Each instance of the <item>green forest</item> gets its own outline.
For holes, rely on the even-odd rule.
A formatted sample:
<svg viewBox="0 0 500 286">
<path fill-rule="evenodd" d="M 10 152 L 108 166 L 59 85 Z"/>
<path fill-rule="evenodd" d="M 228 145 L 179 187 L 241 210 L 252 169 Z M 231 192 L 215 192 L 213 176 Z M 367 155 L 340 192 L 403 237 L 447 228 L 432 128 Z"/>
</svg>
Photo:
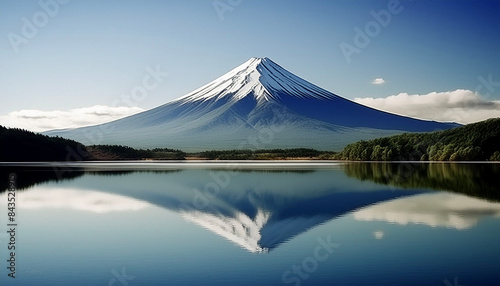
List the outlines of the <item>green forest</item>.
<svg viewBox="0 0 500 286">
<path fill-rule="evenodd" d="M 84 145 L 75 141 L 59 137 L 52 137 L 17 128 L 6 128 L 0 125 L 0 161 L 5 162 L 10 162 L 17 161 L 21 162 L 30 161 L 58 161 L 81 160 L 88 160 L 90 157 Z"/>
<path fill-rule="evenodd" d="M 89 146 L 86 146 L 92 160 L 140 160 L 144 159 L 167 160 L 181 160 L 185 159 L 186 153 L 182 151 L 166 148 L 142 149 L 135 149 L 127 146 L 115 145 L 93 145 Z"/>
<path fill-rule="evenodd" d="M 500 118 L 496 118 L 443 131 L 439 131 L 428 133 L 406 133 L 399 135 L 366 141 L 361 141 L 347 145 L 337 158 L 342 160 L 365 161 L 476 161 L 500 161 Z"/>
<path fill-rule="evenodd" d="M 199 157 L 214 160 L 279 160 L 293 158 L 309 158 L 320 159 L 332 156 L 336 153 L 319 151 L 314 149 L 306 148 L 293 148 L 291 149 L 271 149 L 249 150 L 234 150 L 214 151 L 216 150 L 201 152 L 195 155 Z"/>
<path fill-rule="evenodd" d="M 6 128 L 0 125 L 0 162 L 55 161 L 78 161 L 101 160 L 140 160 L 145 159 L 168 160 L 182 160 L 187 155 L 183 151 L 166 148 L 144 149 L 135 149 L 130 147 L 117 145 L 96 145 L 86 146 L 76 141 L 59 137 L 52 137 L 17 128 Z"/>
</svg>

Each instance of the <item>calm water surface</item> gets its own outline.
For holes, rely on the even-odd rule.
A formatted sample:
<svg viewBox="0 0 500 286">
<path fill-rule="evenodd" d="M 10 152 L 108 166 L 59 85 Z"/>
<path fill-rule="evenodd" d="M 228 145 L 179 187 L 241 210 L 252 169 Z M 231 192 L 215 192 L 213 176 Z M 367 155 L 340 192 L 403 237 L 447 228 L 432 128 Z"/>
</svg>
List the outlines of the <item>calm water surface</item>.
<svg viewBox="0 0 500 286">
<path fill-rule="evenodd" d="M 72 169 L 52 166 L 0 166 L 0 258 L 0 285 L 318 285 L 500 285 L 500 164 L 339 164 L 327 163 L 306 165 L 224 164 L 142 164 L 132 162 L 124 165 L 108 164 L 82 165 Z M 9 269 L 11 230 L 8 213 L 9 183 L 12 190 L 15 186 L 15 268 Z M 15 278 L 9 276 L 15 269 Z"/>
</svg>

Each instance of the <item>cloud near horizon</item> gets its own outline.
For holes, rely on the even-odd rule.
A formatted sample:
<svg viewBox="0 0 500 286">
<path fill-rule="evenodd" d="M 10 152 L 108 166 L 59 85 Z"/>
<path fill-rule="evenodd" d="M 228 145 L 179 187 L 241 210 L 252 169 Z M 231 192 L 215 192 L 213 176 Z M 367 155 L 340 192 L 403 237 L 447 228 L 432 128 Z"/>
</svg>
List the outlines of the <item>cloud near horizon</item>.
<svg viewBox="0 0 500 286">
<path fill-rule="evenodd" d="M 96 105 L 91 107 L 80 108 L 63 111 L 61 110 L 48 111 L 34 110 L 23 110 L 11 112 L 6 115 L 0 117 L 0 125 L 11 127 L 20 128 L 36 132 L 40 132 L 55 129 L 74 128 L 99 124 L 111 121 L 131 115 L 144 111 L 144 109 L 137 107 L 115 107 L 100 105 Z"/>
<path fill-rule="evenodd" d="M 453 91 L 439 92 L 433 92 L 421 95 L 417 94 L 400 93 L 383 98 L 374 98 L 370 97 L 364 98 L 354 98 L 355 102 L 377 109 L 401 115 L 413 117 L 421 119 L 454 122 L 465 124 L 472 123 L 496 117 L 500 117 L 500 100 L 495 100 L 489 101 L 483 98 L 476 92 L 470 90 L 458 89 Z"/>
</svg>

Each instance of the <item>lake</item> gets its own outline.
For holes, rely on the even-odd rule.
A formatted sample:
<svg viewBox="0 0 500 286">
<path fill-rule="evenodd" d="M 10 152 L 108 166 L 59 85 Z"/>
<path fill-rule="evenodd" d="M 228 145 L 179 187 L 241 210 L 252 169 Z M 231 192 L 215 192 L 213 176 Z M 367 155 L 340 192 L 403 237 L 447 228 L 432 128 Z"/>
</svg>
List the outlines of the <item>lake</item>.
<svg viewBox="0 0 500 286">
<path fill-rule="evenodd" d="M 103 163 L 67 164 L 42 163 L 1 165 L 0 200 L 0 285 L 327 285 L 500 285 L 500 164 L 392 163 L 280 162 L 183 162 L 111 162 Z"/>
</svg>

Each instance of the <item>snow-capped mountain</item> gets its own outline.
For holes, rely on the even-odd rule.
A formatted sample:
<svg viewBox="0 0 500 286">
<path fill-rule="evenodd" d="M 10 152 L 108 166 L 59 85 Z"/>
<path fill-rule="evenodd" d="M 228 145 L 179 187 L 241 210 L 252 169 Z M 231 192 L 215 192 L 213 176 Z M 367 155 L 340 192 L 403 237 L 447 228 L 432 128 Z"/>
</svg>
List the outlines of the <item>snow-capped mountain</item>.
<svg viewBox="0 0 500 286">
<path fill-rule="evenodd" d="M 43 134 L 65 137 L 76 140 L 88 145 L 97 144 L 118 144 L 141 148 L 163 147 L 178 148 L 187 151 L 194 151 L 212 149 L 249 149 L 307 147 L 323 150 L 339 150 L 347 144 L 358 140 L 369 139 L 406 132 L 422 132 L 446 129 L 459 126 L 458 124 L 419 120 L 376 110 L 350 101 L 312 84 L 289 72 L 268 58 L 253 58 L 222 76 L 184 96 L 156 108 L 111 122 L 94 126 L 70 129 L 48 131 Z"/>
</svg>

